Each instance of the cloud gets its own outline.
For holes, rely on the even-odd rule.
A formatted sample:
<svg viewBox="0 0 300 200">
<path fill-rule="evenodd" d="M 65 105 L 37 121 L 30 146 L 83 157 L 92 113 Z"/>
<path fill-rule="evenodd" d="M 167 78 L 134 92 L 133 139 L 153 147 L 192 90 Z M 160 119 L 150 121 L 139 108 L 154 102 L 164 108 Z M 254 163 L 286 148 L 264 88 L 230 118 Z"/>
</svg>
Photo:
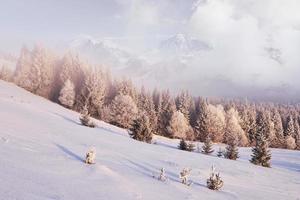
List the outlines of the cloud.
<svg viewBox="0 0 300 200">
<path fill-rule="evenodd" d="M 247 0 L 243 1 L 233 0 L 206 0 L 194 5 L 196 5 L 187 25 L 189 33 L 211 44 L 215 49 L 204 57 L 194 62 L 200 67 L 198 67 L 208 78 L 212 78 L 220 73 L 225 77 L 233 82 L 243 85 L 263 88 L 272 87 L 281 87 L 282 84 L 294 85 L 299 84 L 299 79 L 292 74 L 300 72 L 299 66 L 300 62 L 299 57 L 296 53 L 300 51 L 300 33 L 298 29 L 300 22 L 300 2 L 295 0 L 288 0 L 284 1 L 274 0 Z M 258 78 L 253 79 L 253 74 L 259 74 Z"/>
</svg>

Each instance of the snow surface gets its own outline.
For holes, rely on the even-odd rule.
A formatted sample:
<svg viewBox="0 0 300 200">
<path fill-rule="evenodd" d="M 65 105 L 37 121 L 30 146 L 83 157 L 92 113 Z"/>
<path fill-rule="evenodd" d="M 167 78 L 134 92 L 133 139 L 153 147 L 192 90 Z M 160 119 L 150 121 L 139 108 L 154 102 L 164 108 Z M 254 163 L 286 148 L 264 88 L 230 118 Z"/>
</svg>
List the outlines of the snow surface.
<svg viewBox="0 0 300 200">
<path fill-rule="evenodd" d="M 263 168 L 249 163 L 250 153 L 250 148 L 240 148 L 241 158 L 236 161 L 219 158 L 214 155 L 208 156 L 195 152 L 185 152 L 177 149 L 178 140 L 173 140 L 155 136 L 155 144 L 142 143 L 129 138 L 126 131 L 100 121 L 96 121 L 98 128 L 90 128 L 79 125 L 79 114 L 43 99 L 11 84 L 0 81 L 0 199 L 7 200 L 63 200 L 74 200 L 91 199 L 95 200 L 118 199 L 126 200 L 143 199 L 177 200 L 210 199 L 296 199 L 300 199 L 300 152 L 296 151 L 272 149 L 273 155 L 272 168 Z M 212 163 L 219 170 L 225 186 L 219 191 L 212 191 L 206 188 L 206 183 Z M 178 176 L 183 167 L 192 167 L 191 179 L 194 183 L 191 187 L 181 184 Z M 92 146 L 97 149 L 96 164 L 87 166 L 83 161 L 86 152 Z M 165 167 L 168 178 L 168 182 L 160 182 L 152 176 L 158 176 L 161 167 Z M 217 145 L 216 149 L 223 145 Z"/>
</svg>

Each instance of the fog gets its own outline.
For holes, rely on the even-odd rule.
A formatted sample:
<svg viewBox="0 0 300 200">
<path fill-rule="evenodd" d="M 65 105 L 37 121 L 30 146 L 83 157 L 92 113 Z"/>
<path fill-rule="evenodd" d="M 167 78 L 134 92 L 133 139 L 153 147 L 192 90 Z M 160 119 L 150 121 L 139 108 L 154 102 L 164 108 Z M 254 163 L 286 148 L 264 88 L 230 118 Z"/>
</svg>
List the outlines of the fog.
<svg viewBox="0 0 300 200">
<path fill-rule="evenodd" d="M 16 53 L 23 44 L 30 44 L 41 42 L 54 49 L 80 35 L 84 34 L 99 38 L 109 38 L 122 41 L 122 45 L 133 52 L 142 52 L 156 47 L 161 40 L 178 33 L 183 33 L 198 39 L 212 47 L 210 51 L 203 53 L 189 63 L 189 67 L 176 76 L 172 76 L 165 87 L 189 89 L 193 94 L 211 96 L 242 97 L 269 100 L 298 101 L 300 97 L 299 73 L 300 69 L 300 1 L 296 0 L 202 0 L 198 1 L 190 0 L 183 1 L 179 0 L 121 0 L 79 1 L 64 0 L 58 1 L 47 0 L 41 1 L 36 0 L 20 1 L 13 0 L 7 1 L 1 1 L 0 12 L 1 35 L 0 39 L 1 45 L 0 50 L 5 52 Z"/>
</svg>

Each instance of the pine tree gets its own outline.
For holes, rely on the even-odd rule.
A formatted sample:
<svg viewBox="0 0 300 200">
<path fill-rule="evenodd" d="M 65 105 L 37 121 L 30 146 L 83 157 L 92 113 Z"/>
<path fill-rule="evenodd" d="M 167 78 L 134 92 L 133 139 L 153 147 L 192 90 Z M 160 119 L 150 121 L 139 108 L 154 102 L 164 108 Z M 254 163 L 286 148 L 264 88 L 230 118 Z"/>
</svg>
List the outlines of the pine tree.
<svg viewBox="0 0 300 200">
<path fill-rule="evenodd" d="M 218 189 L 222 188 L 223 184 L 223 182 L 220 177 L 219 173 L 217 173 L 215 172 L 215 168 L 216 167 L 212 166 L 212 171 L 210 175 L 209 179 L 207 179 L 207 187 L 212 190 L 220 190 Z"/>
<path fill-rule="evenodd" d="M 144 142 L 151 143 L 152 137 L 152 131 L 150 127 L 149 119 L 145 113 L 142 113 L 138 118 L 133 121 L 133 124 L 131 128 L 129 133 L 132 138 L 136 140 Z"/>
<path fill-rule="evenodd" d="M 234 139 L 233 137 L 226 147 L 224 154 L 224 157 L 231 160 L 236 160 L 238 157 L 239 159 L 237 144 L 235 137 Z"/>
<path fill-rule="evenodd" d="M 183 139 L 181 139 L 178 147 L 181 151 L 182 150 L 187 151 L 188 150 L 188 146 L 187 142 Z"/>
<path fill-rule="evenodd" d="M 75 98 L 74 84 L 68 79 L 65 83 L 62 89 L 61 88 L 59 99 L 60 103 L 68 108 L 72 108 L 74 104 Z"/>
<path fill-rule="evenodd" d="M 87 164 L 95 164 L 96 152 L 97 151 L 93 148 L 92 148 L 86 153 L 86 157 L 85 162 Z"/>
<path fill-rule="evenodd" d="M 236 138 L 239 146 L 244 146 L 248 145 L 248 140 L 244 131 L 240 125 L 241 120 L 240 119 L 238 112 L 233 108 L 231 108 L 227 111 L 226 120 L 225 137 L 224 139 L 227 144 L 229 143 L 232 138 Z"/>
<path fill-rule="evenodd" d="M 187 186 L 191 185 L 191 182 L 188 182 L 189 174 L 190 176 L 191 169 L 185 168 L 180 172 L 179 178 L 181 179 L 182 184 L 189 185 Z"/>
<path fill-rule="evenodd" d="M 171 133 L 171 134 L 173 133 L 169 131 L 170 123 L 172 117 L 174 112 L 176 111 L 176 108 L 174 100 L 171 96 L 169 91 L 168 90 L 163 92 L 161 98 L 160 109 L 158 115 L 158 134 L 169 137 L 171 137 L 173 136 L 169 134 Z"/>
<path fill-rule="evenodd" d="M 19 57 L 17 62 L 15 71 L 14 76 L 14 82 L 19 86 L 26 89 L 27 90 L 29 90 L 29 83 L 28 76 L 31 64 L 31 54 L 29 50 L 26 46 L 23 46 L 21 49 Z"/>
<path fill-rule="evenodd" d="M 81 90 L 80 97 L 81 98 L 80 102 L 88 106 L 89 112 L 92 116 L 100 117 L 100 110 L 101 110 L 104 103 L 105 91 L 106 87 L 104 77 L 104 73 L 99 69 L 88 69 L 86 73 L 85 74 L 85 78 L 84 83 Z"/>
<path fill-rule="evenodd" d="M 217 157 L 222 157 L 224 154 L 223 150 L 220 148 L 219 149 L 217 153 Z"/>
<path fill-rule="evenodd" d="M 155 108 L 155 104 L 154 106 L 153 100 L 150 94 L 145 91 L 144 87 L 142 87 L 141 91 L 138 95 L 137 104 L 137 108 L 138 106 L 139 111 L 145 112 L 146 114 L 149 118 L 150 126 L 153 132 L 155 132 L 157 129 L 157 118 Z"/>
<path fill-rule="evenodd" d="M 137 107 L 135 103 L 131 97 L 127 95 L 117 95 L 111 104 L 109 108 L 110 110 L 110 123 L 111 123 L 118 126 L 122 128 L 127 128 L 125 129 L 131 128 L 132 123 L 133 125 L 133 119 L 134 121 L 137 117 L 138 111 Z"/>
<path fill-rule="evenodd" d="M 95 127 L 95 125 L 92 121 L 90 117 L 90 114 L 89 114 L 87 106 L 84 106 L 82 111 L 81 112 L 80 120 L 82 125 L 89 127 L 93 127 L 91 128 Z"/>
<path fill-rule="evenodd" d="M 285 148 L 290 149 L 295 149 L 296 147 L 296 145 L 295 140 L 293 136 L 295 135 L 295 127 L 293 117 L 290 115 L 287 120 L 287 125 L 285 133 Z"/>
<path fill-rule="evenodd" d="M 2 66 L 0 69 L 0 79 L 6 81 L 11 81 L 12 79 L 13 73 L 11 69 L 5 66 Z"/>
<path fill-rule="evenodd" d="M 167 180 L 167 178 L 165 174 L 165 169 L 163 168 L 161 168 L 159 178 L 158 176 L 158 180 L 163 181 L 163 182 Z"/>
<path fill-rule="evenodd" d="M 29 83 L 28 87 L 29 91 L 44 97 L 48 97 L 50 92 L 50 88 L 52 83 L 54 79 L 53 74 L 54 76 L 53 69 L 53 62 L 48 51 L 44 48 L 40 46 L 36 45 L 33 50 L 31 54 L 31 64 L 28 75 L 28 79 Z"/>
<path fill-rule="evenodd" d="M 252 149 L 252 160 L 251 158 L 250 162 L 256 165 L 260 165 L 264 167 L 270 167 L 270 163 L 271 157 L 270 151 L 268 148 L 268 144 L 269 146 L 266 136 L 266 128 L 265 123 L 266 123 L 264 114 L 261 110 L 258 114 L 257 119 L 257 132 L 255 136 L 255 145 Z"/>
<path fill-rule="evenodd" d="M 189 121 L 190 117 L 190 109 L 192 105 L 192 98 L 189 94 L 188 91 L 183 91 L 176 97 L 175 101 L 177 109 L 178 110 L 182 113 L 183 113 L 183 114 L 188 121 Z"/>
<path fill-rule="evenodd" d="M 207 117 L 207 130 L 209 134 L 212 141 L 217 142 L 223 142 L 224 132 L 224 130 L 226 126 L 225 112 L 224 109 L 222 105 L 218 105 L 216 106 L 209 104 L 207 107 L 208 112 Z"/>
<path fill-rule="evenodd" d="M 170 124 L 168 128 L 169 136 L 172 138 L 185 138 L 186 140 L 188 132 L 192 129 L 191 128 L 188 122 L 188 121 L 180 111 L 175 111 L 177 112 L 174 112 L 170 120 L 169 124 Z"/>
<path fill-rule="evenodd" d="M 214 150 L 212 148 L 212 142 L 209 136 L 208 136 L 205 141 L 203 146 L 202 147 L 202 153 L 206 154 L 210 154 L 214 152 Z"/>
<path fill-rule="evenodd" d="M 199 99 L 197 104 L 196 107 L 196 115 L 195 128 L 195 132 L 197 139 L 199 139 L 201 141 L 205 141 L 205 139 L 209 133 L 208 130 L 208 105 L 207 101 L 203 99 Z"/>
<path fill-rule="evenodd" d="M 275 108 L 272 113 L 272 120 L 274 124 L 274 126 L 275 136 L 276 136 L 272 142 L 272 146 L 275 147 L 284 147 L 284 142 L 285 144 L 283 129 L 282 120 L 280 115 L 277 109 Z"/>
<path fill-rule="evenodd" d="M 187 147 L 187 151 L 193 152 L 195 150 L 195 146 L 193 142 L 189 142 Z"/>
</svg>

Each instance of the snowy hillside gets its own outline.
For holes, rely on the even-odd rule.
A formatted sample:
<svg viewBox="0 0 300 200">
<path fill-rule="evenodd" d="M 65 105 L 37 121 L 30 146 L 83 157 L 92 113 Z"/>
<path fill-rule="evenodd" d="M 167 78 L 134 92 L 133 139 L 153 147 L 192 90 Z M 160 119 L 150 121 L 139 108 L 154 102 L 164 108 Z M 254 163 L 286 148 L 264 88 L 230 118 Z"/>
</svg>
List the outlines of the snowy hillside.
<svg viewBox="0 0 300 200">
<path fill-rule="evenodd" d="M 112 199 L 132 200 L 137 199 L 187 200 L 200 199 L 290 199 L 295 200 L 300 198 L 300 151 L 293 151 L 272 149 L 272 168 L 265 168 L 253 165 L 248 161 L 250 157 L 250 148 L 241 149 L 241 158 L 236 161 L 227 160 L 214 156 L 208 156 L 198 153 L 183 152 L 177 149 L 178 141 L 159 137 L 155 137 L 155 144 L 142 143 L 129 138 L 125 130 L 97 121 L 97 128 L 87 128 L 79 124 L 79 114 L 43 99 L 11 84 L 0 81 L 0 199 L 11 200 L 40 200 L 53 199 L 57 200 Z M 209 176 L 211 164 L 215 164 L 224 182 L 224 187 L 219 191 L 212 191 L 206 188 L 206 180 Z M 192 175 L 190 179 L 195 183 L 189 187 L 181 184 L 177 174 L 185 167 L 192 167 Z M 86 152 L 92 145 L 97 149 L 96 165 L 86 165 L 83 161 Z M 161 167 L 165 167 L 168 180 L 165 184 L 152 177 L 157 176 Z"/>
</svg>

